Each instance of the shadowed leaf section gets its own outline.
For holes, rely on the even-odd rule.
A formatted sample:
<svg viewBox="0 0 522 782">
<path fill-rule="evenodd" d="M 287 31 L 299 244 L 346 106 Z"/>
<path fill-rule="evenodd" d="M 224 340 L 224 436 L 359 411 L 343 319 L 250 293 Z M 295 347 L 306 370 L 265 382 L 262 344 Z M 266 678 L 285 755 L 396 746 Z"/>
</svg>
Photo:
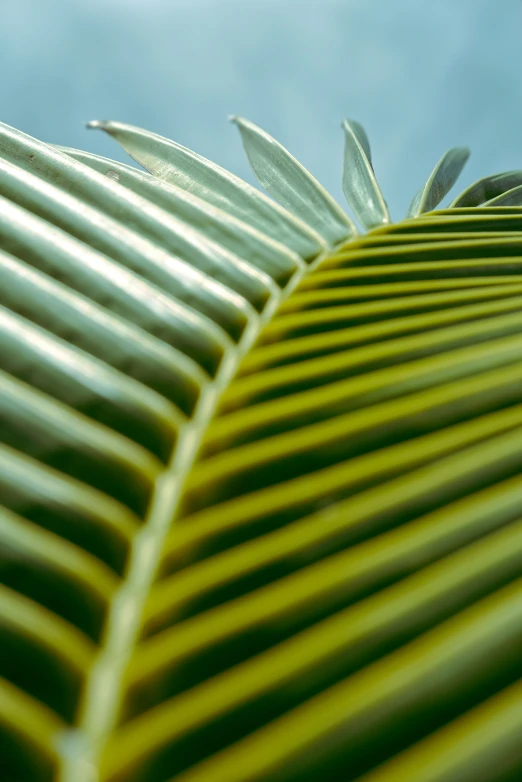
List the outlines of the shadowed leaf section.
<svg viewBox="0 0 522 782">
<path fill-rule="evenodd" d="M 343 211 L 285 147 L 252 122 L 236 118 L 252 169 L 275 201 L 178 143 L 120 122 L 91 123 L 112 135 L 149 173 L 87 153 L 49 146 L 0 124 L 0 764 L 7 779 L 23 782 L 192 782 L 312 782 L 343 779 L 363 782 L 513 782 L 522 774 L 520 684 L 522 673 L 522 222 L 518 172 L 483 178 L 442 211 L 432 211 L 451 189 L 469 153 L 457 147 L 442 157 L 403 222 L 393 224 L 375 176 L 368 139 L 360 124 L 346 119 L 343 188 L 358 220 L 371 231 L 360 237 Z"/>
</svg>

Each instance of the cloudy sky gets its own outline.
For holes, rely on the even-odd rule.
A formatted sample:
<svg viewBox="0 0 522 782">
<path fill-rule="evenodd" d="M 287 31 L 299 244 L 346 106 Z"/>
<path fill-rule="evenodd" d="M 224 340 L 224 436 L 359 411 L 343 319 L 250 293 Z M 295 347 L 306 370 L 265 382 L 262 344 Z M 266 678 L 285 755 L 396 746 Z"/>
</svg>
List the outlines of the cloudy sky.
<svg viewBox="0 0 522 782">
<path fill-rule="evenodd" d="M 376 171 L 395 220 L 399 218 L 439 157 L 449 146 L 470 145 L 473 155 L 462 177 L 462 187 L 482 175 L 522 167 L 522 67 L 521 63 L 522 1 L 516 0 L 441 0 L 431 3 L 415 0 L 0 0 L 0 92 L 1 120 L 43 140 L 78 147 L 125 160 L 113 141 L 83 127 L 88 119 L 116 119 L 145 127 L 175 139 L 252 181 L 235 128 L 226 121 L 229 114 L 243 114 L 277 137 L 342 202 L 340 182 L 342 143 L 340 120 L 346 116 L 363 122 L 371 139 Z"/>
</svg>

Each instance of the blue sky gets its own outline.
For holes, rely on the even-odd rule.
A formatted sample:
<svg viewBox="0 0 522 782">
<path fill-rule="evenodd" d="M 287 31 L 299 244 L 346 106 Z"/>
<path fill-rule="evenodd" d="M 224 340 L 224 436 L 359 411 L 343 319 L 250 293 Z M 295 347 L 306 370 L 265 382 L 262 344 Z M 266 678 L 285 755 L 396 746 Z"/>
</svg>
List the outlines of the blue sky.
<svg viewBox="0 0 522 782">
<path fill-rule="evenodd" d="M 0 40 L 0 119 L 46 141 L 86 149 L 126 161 L 114 143 L 100 133 L 83 129 L 88 119 L 114 119 L 140 125 L 179 141 L 253 182 L 235 128 L 226 121 L 229 114 L 241 114 L 263 126 L 279 140 L 343 203 L 340 181 L 342 149 L 341 119 L 346 116 L 361 121 L 369 132 L 377 174 L 394 219 L 398 220 L 437 160 L 448 146 L 469 145 L 473 153 L 460 182 L 462 187 L 483 175 L 522 167 L 522 70 L 521 61 L 522 3 L 518 0 L 440 0 L 436 3 L 413 0 L 0 0 L 1 21 Z"/>
</svg>

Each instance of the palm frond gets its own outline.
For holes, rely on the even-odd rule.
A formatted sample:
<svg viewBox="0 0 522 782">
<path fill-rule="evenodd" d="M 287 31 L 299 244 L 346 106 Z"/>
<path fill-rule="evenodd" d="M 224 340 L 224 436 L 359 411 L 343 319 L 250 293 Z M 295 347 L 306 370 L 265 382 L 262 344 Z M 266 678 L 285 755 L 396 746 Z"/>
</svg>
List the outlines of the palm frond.
<svg viewBox="0 0 522 782">
<path fill-rule="evenodd" d="M 255 173 L 280 204 L 177 143 L 118 122 L 92 123 L 113 135 L 150 173 L 84 152 L 46 145 L 2 124 L 0 128 L 0 754 L 5 779 L 52 782 L 305 782 L 334 779 L 388 782 L 399 779 L 477 780 L 498 782 L 498 758 L 514 780 L 522 771 L 519 745 L 522 552 L 522 208 L 517 207 L 519 172 L 479 180 L 446 210 L 432 211 L 452 185 L 468 154 L 460 148 L 447 152 L 416 199 L 411 218 L 393 225 L 375 179 L 368 139 L 360 124 L 346 121 L 345 191 L 359 220 L 373 229 L 362 237 L 316 181 L 285 149 L 252 123 L 238 121 Z"/>
</svg>

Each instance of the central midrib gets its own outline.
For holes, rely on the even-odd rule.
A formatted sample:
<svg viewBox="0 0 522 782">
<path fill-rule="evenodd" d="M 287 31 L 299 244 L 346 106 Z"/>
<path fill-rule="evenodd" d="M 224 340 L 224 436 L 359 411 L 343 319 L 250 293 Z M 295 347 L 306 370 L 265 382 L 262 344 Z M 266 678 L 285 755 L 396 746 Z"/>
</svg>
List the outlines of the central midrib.
<svg viewBox="0 0 522 782">
<path fill-rule="evenodd" d="M 273 316 L 281 302 L 289 296 L 304 276 L 314 271 L 320 263 L 340 248 L 319 255 L 309 266 L 303 262 L 285 288 L 270 299 L 261 315 L 253 315 L 238 345 L 230 348 L 224 357 L 216 378 L 204 387 L 194 415 L 181 432 L 167 468 L 157 479 L 146 520 L 133 542 L 126 578 L 115 594 L 107 617 L 103 643 L 96 660 L 87 678 L 78 724 L 59 737 L 58 752 L 61 763 L 59 774 L 59 782 L 98 782 L 100 759 L 117 722 L 120 703 L 124 692 L 124 675 L 138 638 L 143 610 L 156 574 L 164 542 L 175 518 L 185 479 L 190 472 L 202 439 L 221 396 L 233 378 L 241 358 L 249 351 L 263 327 Z"/>
</svg>

